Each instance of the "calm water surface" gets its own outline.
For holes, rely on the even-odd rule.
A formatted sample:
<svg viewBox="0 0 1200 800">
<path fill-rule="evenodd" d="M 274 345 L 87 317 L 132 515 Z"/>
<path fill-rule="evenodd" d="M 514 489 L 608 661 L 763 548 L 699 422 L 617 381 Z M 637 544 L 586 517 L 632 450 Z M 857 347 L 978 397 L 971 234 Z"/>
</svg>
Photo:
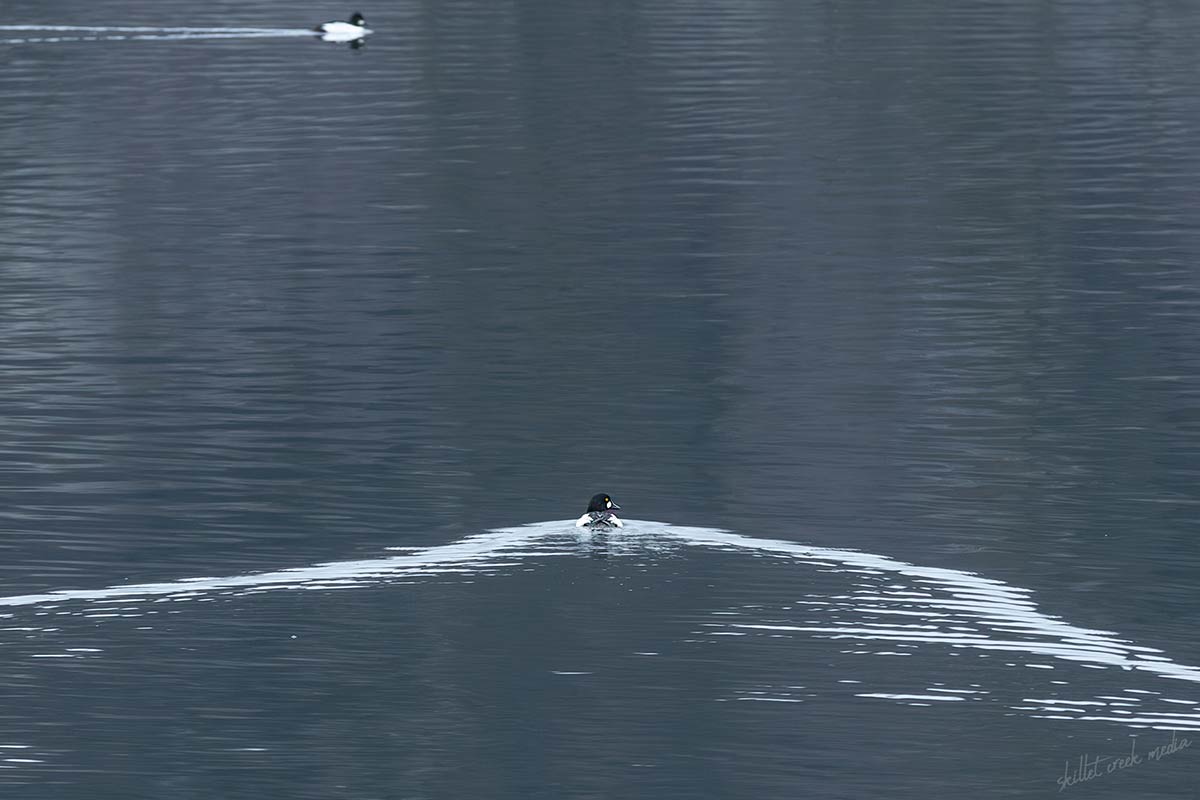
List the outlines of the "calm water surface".
<svg viewBox="0 0 1200 800">
<path fill-rule="evenodd" d="M 0 788 L 15 798 L 818 798 L 1055 796 L 1084 759 L 1109 759 L 1062 794 L 1106 798 L 1191 796 L 1200 764 L 1200 702 L 1198 510 L 1200 506 L 1200 184 L 1199 11 L 1182 3 L 1083 3 L 487 2 L 468 0 L 361 8 L 375 32 L 363 49 L 317 42 L 296 30 L 354 10 L 317 4 L 17 0 L 4 6 L 0 44 Z M 582 536 L 569 523 L 595 491 L 609 491 L 633 521 L 619 534 Z M 1142 762 L 1108 772 L 1132 747 Z"/>
</svg>

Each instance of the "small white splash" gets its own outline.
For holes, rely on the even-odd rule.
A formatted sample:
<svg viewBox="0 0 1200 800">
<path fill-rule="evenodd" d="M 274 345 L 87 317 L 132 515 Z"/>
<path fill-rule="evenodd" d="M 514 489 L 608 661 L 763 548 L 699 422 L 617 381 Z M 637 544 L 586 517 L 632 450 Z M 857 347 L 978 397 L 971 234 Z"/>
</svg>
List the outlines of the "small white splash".
<svg viewBox="0 0 1200 800">
<path fill-rule="evenodd" d="M 879 693 L 863 693 L 854 695 L 858 697 L 899 700 L 928 701 L 963 701 L 963 697 L 952 695 L 929 695 L 907 694 Z"/>
</svg>

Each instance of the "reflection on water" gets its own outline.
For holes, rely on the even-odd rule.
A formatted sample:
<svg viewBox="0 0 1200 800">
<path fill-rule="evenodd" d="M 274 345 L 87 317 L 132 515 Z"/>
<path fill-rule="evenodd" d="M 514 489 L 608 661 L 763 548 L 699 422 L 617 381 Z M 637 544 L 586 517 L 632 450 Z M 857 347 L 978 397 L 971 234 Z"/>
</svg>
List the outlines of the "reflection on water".
<svg viewBox="0 0 1200 800">
<path fill-rule="evenodd" d="M 96 622 L 154 617 L 162 604 L 210 602 L 219 597 L 238 597 L 272 591 L 342 590 L 384 583 L 401 584 L 423 578 L 450 577 L 464 582 L 481 575 L 503 575 L 535 565 L 540 559 L 567 556 L 662 556 L 685 545 L 781 559 L 791 565 L 843 576 L 838 594 L 805 594 L 802 599 L 779 598 L 779 605 L 715 613 L 703 626 L 703 636 L 769 636 L 785 640 L 798 633 L 816 639 L 861 642 L 860 654 L 906 656 L 921 650 L 974 650 L 987 657 L 1001 653 L 1021 660 L 1004 664 L 1034 671 L 1022 684 L 1065 693 L 1070 680 L 1046 680 L 1039 672 L 1071 677 L 1051 662 L 1059 660 L 1085 668 L 1135 671 L 1200 684 L 1200 669 L 1171 661 L 1158 650 L 1134 644 L 1111 632 L 1082 628 L 1040 611 L 1027 590 L 965 571 L 917 566 L 881 555 L 752 537 L 720 530 L 630 519 L 621 533 L 577 533 L 570 519 L 488 531 L 451 543 L 380 558 L 335 562 L 271 572 L 1 597 L 0 606 L 35 608 L 4 613 L 5 632 L 37 633 L 34 618 L 52 613 L 58 626 L 73 617 Z M 1200 703 L 1164 696 L 1156 690 L 1111 686 L 1122 693 L 1083 700 L 1023 698 L 1009 707 L 1038 718 L 1114 722 L 1133 728 L 1200 730 Z M 890 700 L 913 706 L 995 699 L 995 692 L 975 684 L 957 689 L 944 682 L 912 692 L 860 692 L 860 681 L 847 679 L 839 682 L 855 685 L 854 696 Z M 815 695 L 808 686 L 737 690 L 735 699 L 797 703 Z M 34 653 L 33 658 L 96 658 L 103 648 L 73 648 L 56 653 Z M 781 608 L 802 616 L 791 623 L 778 622 Z M 945 676 L 952 684 L 956 662 L 946 659 Z M 592 673 L 556 670 L 558 675 L 583 675 Z M 774 621 L 749 621 L 764 613 Z"/>
</svg>

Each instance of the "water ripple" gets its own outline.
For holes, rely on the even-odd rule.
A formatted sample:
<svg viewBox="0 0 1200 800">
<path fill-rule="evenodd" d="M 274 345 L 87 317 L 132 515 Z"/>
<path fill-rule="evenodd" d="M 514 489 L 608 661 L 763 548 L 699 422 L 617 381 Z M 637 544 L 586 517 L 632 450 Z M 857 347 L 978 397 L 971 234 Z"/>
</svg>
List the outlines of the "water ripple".
<svg viewBox="0 0 1200 800">
<path fill-rule="evenodd" d="M 805 611 L 804 622 L 745 621 L 745 615 L 777 614 L 761 605 L 713 614 L 700 636 L 768 636 L 776 638 L 802 634 L 813 638 L 889 644 L 893 649 L 850 651 L 874 655 L 908 656 L 932 648 L 969 649 L 986 656 L 1003 653 L 1054 659 L 1089 668 L 1117 668 L 1200 684 L 1200 669 L 1173 661 L 1154 648 L 1141 646 L 1108 631 L 1079 627 L 1040 611 L 1028 590 L 969 572 L 916 565 L 873 553 L 811 546 L 789 541 L 756 538 L 721 530 L 633 520 L 619 536 L 577 536 L 569 519 L 493 530 L 446 544 L 379 558 L 334 562 L 269 572 L 0 597 L 0 607 L 54 610 L 56 618 L 79 616 L 99 623 L 156 614 L 161 603 L 209 602 L 218 597 L 244 596 L 270 591 L 339 590 L 439 576 L 501 575 L 526 568 L 540 559 L 577 553 L 582 548 L 602 547 L 606 555 L 665 553 L 684 545 L 782 559 L 794 565 L 846 576 L 837 592 L 785 602 L 784 609 L 798 607 Z M 1125 695 L 1077 699 L 1052 697 L 1022 698 L 1009 706 L 1037 718 L 1116 722 L 1131 727 L 1200 729 L 1200 709 L 1194 701 L 1167 697 L 1150 689 L 1124 688 Z M 925 687 L 924 692 L 863 691 L 856 681 L 854 697 L 892 700 L 910 705 L 996 698 L 980 688 Z M 800 702 L 806 695 L 760 687 L 736 692 L 736 699 Z M 19 610 L 0 615 L 10 622 L 4 631 L 29 635 L 59 630 L 28 625 Z M 32 654 L 40 658 L 101 658 L 103 648 L 70 648 L 63 651 Z M 1057 671 L 1051 662 L 1005 663 L 1007 667 Z M 1069 682 L 1055 679 L 1046 689 L 1058 695 Z M 1149 707 L 1159 701 L 1172 704 L 1167 710 Z M 1091 708 L 1108 709 L 1112 713 L 1094 713 Z"/>
</svg>

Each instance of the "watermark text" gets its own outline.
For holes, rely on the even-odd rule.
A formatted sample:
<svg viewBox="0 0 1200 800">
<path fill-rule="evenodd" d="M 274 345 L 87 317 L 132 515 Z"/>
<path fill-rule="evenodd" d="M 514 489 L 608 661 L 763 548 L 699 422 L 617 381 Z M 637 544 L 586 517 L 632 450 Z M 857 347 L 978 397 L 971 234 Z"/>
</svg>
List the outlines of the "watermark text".
<svg viewBox="0 0 1200 800">
<path fill-rule="evenodd" d="M 1143 754 L 1137 751 L 1138 738 L 1131 738 L 1129 754 L 1122 756 L 1090 756 L 1086 754 L 1080 756 L 1077 762 L 1068 761 L 1064 763 L 1064 771 L 1062 776 L 1056 779 L 1060 792 L 1069 787 L 1142 764 L 1146 761 L 1158 761 L 1193 745 L 1191 740 L 1172 731 L 1170 742 L 1158 746 Z"/>
</svg>

